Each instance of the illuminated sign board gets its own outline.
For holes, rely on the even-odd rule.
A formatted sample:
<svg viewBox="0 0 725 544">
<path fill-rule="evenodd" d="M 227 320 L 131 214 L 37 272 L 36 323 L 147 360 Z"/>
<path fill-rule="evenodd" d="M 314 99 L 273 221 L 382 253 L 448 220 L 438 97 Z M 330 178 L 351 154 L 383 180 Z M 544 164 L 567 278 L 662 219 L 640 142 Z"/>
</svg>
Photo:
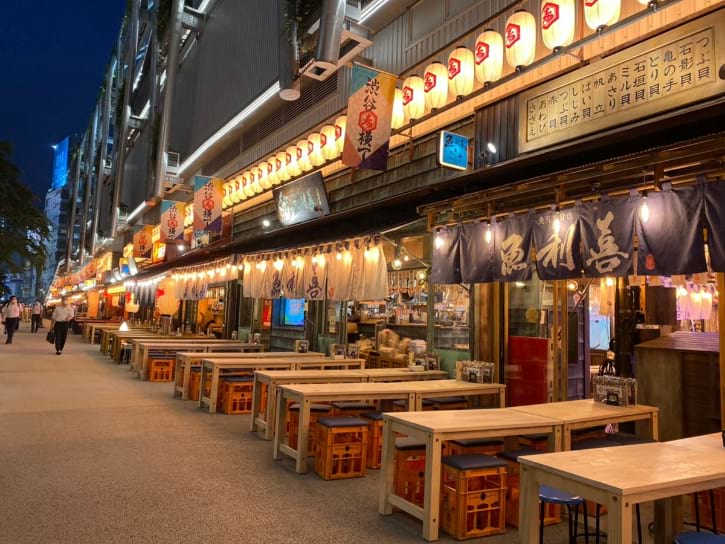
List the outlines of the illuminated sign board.
<svg viewBox="0 0 725 544">
<path fill-rule="evenodd" d="M 68 150 L 69 140 L 67 136 L 64 140 L 53 146 L 54 152 L 52 178 L 51 188 L 54 190 L 62 188 L 66 185 L 68 178 Z"/>
<path fill-rule="evenodd" d="M 437 162 L 439 166 L 461 170 L 466 170 L 468 167 L 468 159 L 469 139 L 462 135 L 447 131 L 441 131 L 439 135 L 438 143 Z"/>
<path fill-rule="evenodd" d="M 319 218 L 330 213 L 327 196 L 322 176 L 318 171 L 274 190 L 279 221 L 282 226 L 288 226 Z"/>
</svg>

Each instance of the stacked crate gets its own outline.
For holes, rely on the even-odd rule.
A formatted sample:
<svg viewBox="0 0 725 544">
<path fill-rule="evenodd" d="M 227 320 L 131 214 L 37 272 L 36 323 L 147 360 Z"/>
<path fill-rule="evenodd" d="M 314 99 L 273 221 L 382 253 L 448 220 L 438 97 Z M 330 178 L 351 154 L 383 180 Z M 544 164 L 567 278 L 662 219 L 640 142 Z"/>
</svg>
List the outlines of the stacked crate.
<svg viewBox="0 0 725 544">
<path fill-rule="evenodd" d="M 252 409 L 253 389 L 253 378 L 248 376 L 235 376 L 221 379 L 221 411 L 226 414 L 240 414 L 251 413 Z"/>
<path fill-rule="evenodd" d="M 317 435 L 315 469 L 318 475 L 326 480 L 353 478 L 365 476 L 366 472 L 368 432 L 368 422 L 359 418 L 349 417 L 341 417 L 337 418 L 325 418 L 317 420 Z"/>
<path fill-rule="evenodd" d="M 423 507 L 424 496 L 426 447 L 424 443 L 407 437 L 396 439 L 394 466 L 394 493 L 417 506 Z"/>
<path fill-rule="evenodd" d="M 174 380 L 175 362 L 174 356 L 161 351 L 156 352 L 150 352 L 148 356 L 148 380 L 154 382 L 166 382 Z"/>
</svg>

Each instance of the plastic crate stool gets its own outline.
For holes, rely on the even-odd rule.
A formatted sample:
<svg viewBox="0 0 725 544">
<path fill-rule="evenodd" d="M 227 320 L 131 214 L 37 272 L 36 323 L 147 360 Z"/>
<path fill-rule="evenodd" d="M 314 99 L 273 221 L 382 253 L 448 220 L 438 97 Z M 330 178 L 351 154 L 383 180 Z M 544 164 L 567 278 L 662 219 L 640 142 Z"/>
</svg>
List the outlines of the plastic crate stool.
<svg viewBox="0 0 725 544">
<path fill-rule="evenodd" d="M 433 410 L 459 410 L 468 408 L 468 403 L 464 397 L 456 396 L 450 397 L 442 397 L 429 399 L 433 402 Z"/>
<path fill-rule="evenodd" d="M 421 507 L 423 506 L 424 496 L 426 447 L 424 443 L 412 438 L 405 437 L 396 439 L 395 444 L 394 471 L 394 493 L 408 501 Z"/>
<path fill-rule="evenodd" d="M 507 480 L 507 494 L 506 517 L 506 523 L 511 526 L 515 527 L 519 527 L 519 508 L 520 486 L 520 467 L 518 460 L 519 456 L 540 454 L 544 452 L 538 450 L 526 448 L 502 452 L 499 456 L 508 463 Z M 558 524 L 561 520 L 560 515 L 560 506 L 555 504 L 547 504 L 545 508 L 544 525 Z"/>
<path fill-rule="evenodd" d="M 221 398 L 221 409 L 224 414 L 238 414 L 251 413 L 252 409 L 253 378 L 248 376 L 235 376 L 221 379 L 221 387 L 222 391 Z"/>
<path fill-rule="evenodd" d="M 505 532 L 506 486 L 507 462 L 501 459 L 485 455 L 453 455 L 442 458 L 441 504 L 440 512 L 441 528 L 459 540 L 502 534 Z"/>
<path fill-rule="evenodd" d="M 368 429 L 368 422 L 360 418 L 349 417 L 340 417 L 338 418 L 322 418 L 317 421 L 317 437 L 315 467 L 317 474 L 325 480 L 365 477 L 366 472 Z"/>
<path fill-rule="evenodd" d="M 715 533 L 722 532 L 725 528 L 725 488 L 717 488 L 695 493 L 693 497 L 692 504 L 696 527 L 698 532 L 701 527 L 710 529 Z M 702 515 L 700 508 L 702 505 Z"/>
<path fill-rule="evenodd" d="M 316 425 L 319 418 L 329 415 L 332 407 L 327 404 L 312 404 L 310 407 L 310 419 L 308 435 L 308 456 L 316 456 Z M 294 449 L 297 449 L 298 440 L 299 418 L 300 403 L 292 403 L 288 409 L 288 445 Z"/>
<path fill-rule="evenodd" d="M 168 358 L 149 358 L 148 365 L 148 379 L 152 382 L 164 382 L 173 381 L 174 375 L 175 361 Z"/>
<path fill-rule="evenodd" d="M 446 442 L 448 455 L 467 455 L 475 454 L 495 456 L 503 452 L 503 440 L 497 439 L 482 439 L 474 438 L 472 439 L 457 439 Z"/>
<path fill-rule="evenodd" d="M 371 404 L 360 402 L 334 402 L 331 404 L 333 408 L 332 415 L 335 417 L 341 416 L 346 417 L 358 417 L 367 412 L 373 411 L 377 410 L 375 406 Z"/>
<path fill-rule="evenodd" d="M 393 405 L 393 411 L 396 412 L 410 411 L 407 406 L 407 402 L 404 400 L 397 400 L 392 403 Z M 428 399 L 423 399 L 422 403 L 422 407 L 423 411 L 429 411 L 433 410 L 434 406 L 433 401 Z"/>
<path fill-rule="evenodd" d="M 190 372 L 189 388 L 188 395 L 190 400 L 194 401 L 198 401 L 200 397 L 200 386 L 201 368 L 192 368 Z"/>
<path fill-rule="evenodd" d="M 381 465 L 382 447 L 382 438 L 383 420 L 382 413 L 376 411 L 370 412 L 361 413 L 361 417 L 369 421 L 368 445 L 367 454 L 367 468 L 375 469 L 379 469 Z"/>
</svg>

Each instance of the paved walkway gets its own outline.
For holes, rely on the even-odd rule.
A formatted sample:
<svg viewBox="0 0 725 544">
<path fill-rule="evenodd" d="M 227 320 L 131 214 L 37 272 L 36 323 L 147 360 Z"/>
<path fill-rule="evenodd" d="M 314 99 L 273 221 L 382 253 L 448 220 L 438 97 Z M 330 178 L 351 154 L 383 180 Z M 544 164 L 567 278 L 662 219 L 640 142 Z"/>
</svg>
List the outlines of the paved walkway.
<svg viewBox="0 0 725 544">
<path fill-rule="evenodd" d="M 0 544 L 211 543 L 268 543 L 343 544 L 422 543 L 420 523 L 402 514 L 385 517 L 378 515 L 376 505 L 378 470 L 363 479 L 325 482 L 312 473 L 296 476 L 291 461 L 275 462 L 271 459 L 271 445 L 248 432 L 249 416 L 211 415 L 198 410 L 195 403 L 171 399 L 171 384 L 142 382 L 132 377 L 126 366 L 118 366 L 73 335 L 61 357 L 44 341 L 45 331 L 32 335 L 24 323 L 13 345 L 0 345 Z M 517 542 L 515 530 L 504 536 L 476 541 L 492 544 Z M 565 542 L 563 525 L 547 531 L 547 542 Z M 443 534 L 440 542 L 454 542 Z"/>
</svg>

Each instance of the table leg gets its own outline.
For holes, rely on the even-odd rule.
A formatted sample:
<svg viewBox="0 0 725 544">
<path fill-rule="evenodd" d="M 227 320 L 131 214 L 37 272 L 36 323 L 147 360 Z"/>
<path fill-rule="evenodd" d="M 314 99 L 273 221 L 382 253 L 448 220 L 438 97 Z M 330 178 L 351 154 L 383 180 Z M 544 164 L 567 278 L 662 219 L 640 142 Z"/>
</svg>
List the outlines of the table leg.
<svg viewBox="0 0 725 544">
<path fill-rule="evenodd" d="M 437 540 L 439 535 L 440 488 L 441 474 L 441 455 L 442 443 L 439 435 L 432 433 L 427 436 L 426 445 L 425 476 L 424 507 L 423 532 L 423 538 L 429 541 Z"/>
<path fill-rule="evenodd" d="M 651 437 L 653 441 L 659 441 L 659 431 L 658 416 L 658 412 L 653 412 L 651 415 Z"/>
<path fill-rule="evenodd" d="M 271 440 L 276 428 L 276 411 L 277 407 L 276 400 L 278 394 L 278 390 L 276 386 L 273 382 L 270 382 L 267 387 L 266 425 L 264 436 L 264 440 Z"/>
<path fill-rule="evenodd" d="M 390 515 L 393 511 L 392 506 L 387 499 L 394 493 L 394 480 L 395 436 L 390 421 L 384 419 L 383 430 L 382 456 L 381 467 L 381 479 L 379 495 L 379 513 L 383 515 Z"/>
<path fill-rule="evenodd" d="M 506 392 L 505 386 L 501 386 L 499 390 L 499 404 L 500 408 L 505 408 L 506 406 L 506 395 L 505 390 Z"/>
<path fill-rule="evenodd" d="M 190 377 L 192 364 L 191 360 L 187 360 L 185 364 L 183 372 L 182 390 L 182 394 L 181 396 L 182 400 L 188 400 L 189 396 Z"/>
<path fill-rule="evenodd" d="M 538 510 L 539 484 L 536 477 L 536 470 L 530 467 L 522 465 L 520 469 L 519 519 L 519 541 L 523 544 L 533 544 L 538 542 L 538 535 L 539 515 Z"/>
<path fill-rule="evenodd" d="M 632 541 L 632 509 L 633 505 L 627 500 L 617 495 L 612 495 L 608 501 L 607 530 L 608 535 L 607 540 L 608 544 L 630 544 Z M 655 539 L 656 542 L 670 542 L 673 540 L 663 541 Z"/>
<path fill-rule="evenodd" d="M 273 451 L 273 459 L 277 460 L 281 459 L 280 446 L 284 440 L 286 416 L 287 414 L 286 403 L 284 395 L 280 392 L 276 399 L 269 398 L 268 402 L 272 401 L 276 403 L 276 419 L 274 428 Z"/>
<path fill-rule="evenodd" d="M 297 449 L 296 468 L 296 472 L 301 474 L 307 472 L 308 439 L 310 424 L 310 412 L 311 404 L 309 400 L 304 399 L 300 404 L 298 438 Z"/>
<path fill-rule="evenodd" d="M 674 538 L 682 529 L 682 503 L 681 496 L 677 496 L 655 501 L 654 513 L 655 523 L 655 533 L 654 538 L 655 542 L 673 542 Z"/>
<path fill-rule="evenodd" d="M 205 364 L 202 364 L 200 369 L 199 388 L 198 406 L 203 409 L 203 393 L 205 389 L 205 382 L 207 378 L 207 369 Z"/>
<path fill-rule="evenodd" d="M 215 365 L 212 371 L 210 392 L 209 401 L 209 413 L 216 413 L 217 407 L 217 400 L 219 384 L 219 378 L 220 372 L 219 367 Z M 200 391 L 200 398 L 204 397 L 203 396 L 203 390 Z"/>
<path fill-rule="evenodd" d="M 410 411 L 423 411 L 423 394 L 416 394 L 414 395 L 409 395 L 408 399 L 407 410 Z"/>
<path fill-rule="evenodd" d="M 562 445 L 563 451 L 571 451 L 571 429 L 568 424 L 564 424 L 563 428 Z"/>
</svg>

